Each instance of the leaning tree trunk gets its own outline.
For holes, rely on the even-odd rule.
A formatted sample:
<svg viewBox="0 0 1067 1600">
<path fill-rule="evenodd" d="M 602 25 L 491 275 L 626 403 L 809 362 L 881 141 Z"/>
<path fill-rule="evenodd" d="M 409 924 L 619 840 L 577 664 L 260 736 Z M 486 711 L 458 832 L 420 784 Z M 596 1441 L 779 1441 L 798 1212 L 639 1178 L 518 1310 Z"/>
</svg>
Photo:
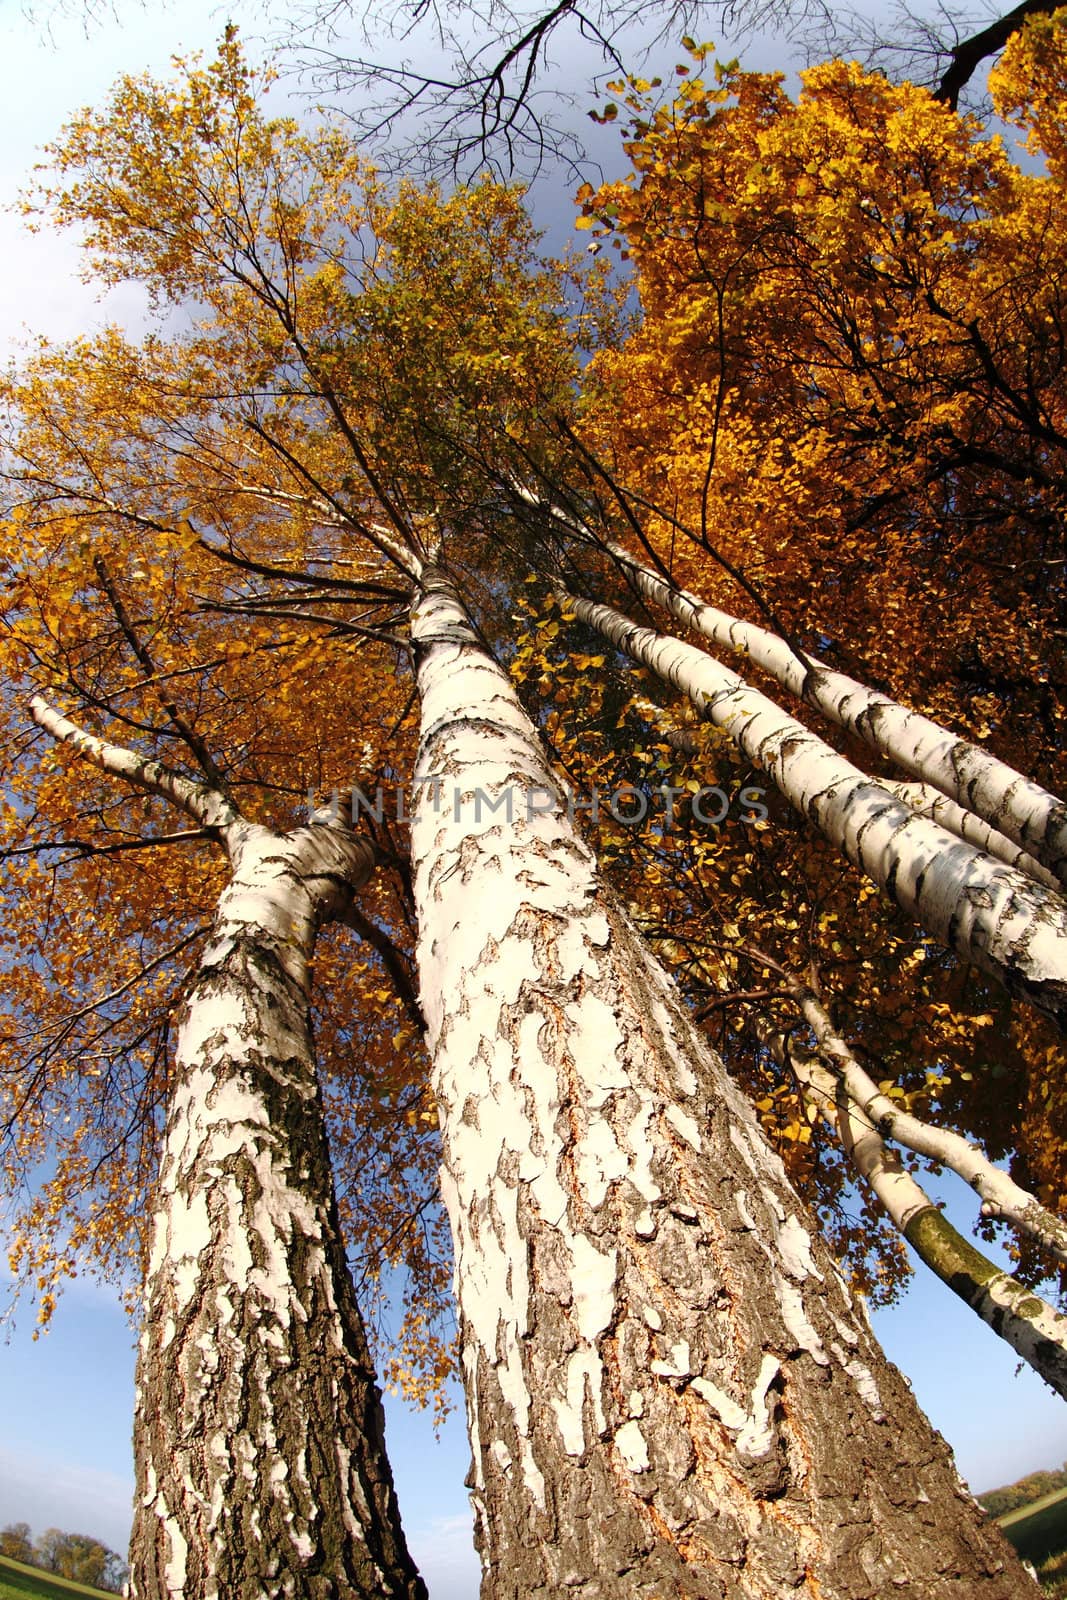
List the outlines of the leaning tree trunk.
<svg viewBox="0 0 1067 1600">
<path fill-rule="evenodd" d="M 997 1265 L 957 1231 L 882 1136 L 892 1130 L 902 1145 L 923 1150 L 964 1147 L 964 1159 L 949 1164 L 989 1175 L 994 1188 L 1011 1181 L 957 1134 L 934 1128 L 898 1111 L 893 1102 L 879 1091 L 843 1040 L 834 1033 L 829 1017 L 813 993 L 798 984 L 792 987 L 819 1045 L 813 1055 L 776 1029 L 760 1029 L 776 1060 L 790 1071 L 808 1105 L 825 1118 L 856 1172 L 865 1180 L 887 1216 L 926 1266 L 1050 1385 L 1062 1398 L 1067 1399 L 1067 1317 Z M 1021 1214 L 1038 1213 L 1051 1224 L 1040 1233 L 1061 1242 L 1063 1223 L 1028 1196 Z"/>
<path fill-rule="evenodd" d="M 839 850 L 936 939 L 998 979 L 1014 995 L 1024 998 L 1067 1030 L 1067 902 L 1016 868 L 980 851 L 916 811 L 711 656 L 689 644 L 640 625 L 613 608 L 563 593 L 576 616 L 625 654 L 686 695 L 706 719 L 727 733 L 737 746 L 773 780 L 779 792 Z"/>
<path fill-rule="evenodd" d="M 374 851 L 345 828 L 319 822 L 283 837 L 238 822 L 227 830 L 234 875 L 221 899 L 213 933 L 183 1007 L 158 1190 L 137 1383 L 135 1520 L 131 1548 L 131 1593 L 141 1600 L 258 1600 L 269 1597 L 425 1597 L 426 1591 L 406 1550 L 385 1450 L 380 1399 L 340 1234 L 310 1034 L 307 968 L 317 927 L 341 916 L 371 869 Z"/>
<path fill-rule="evenodd" d="M 607 548 L 631 576 L 640 595 L 661 605 L 679 620 L 722 647 L 754 661 L 784 687 L 909 772 L 927 781 L 970 813 L 984 820 L 994 831 L 1045 865 L 1054 881 L 1067 886 L 1067 804 L 978 746 L 957 736 L 935 722 L 793 648 L 781 636 L 712 607 L 692 593 L 676 588 L 612 542 Z M 1019 854 L 1001 858 L 1019 861 Z"/>
<path fill-rule="evenodd" d="M 487 655 L 443 575 L 430 571 L 413 620 L 424 712 L 413 836 L 420 923 L 420 967 L 444 1142 L 443 1190 L 454 1233 L 462 1356 L 474 1458 L 472 1483 L 486 1600 L 743 1600 L 799 1595 L 844 1600 L 906 1592 L 932 1600 L 1037 1595 L 1008 1548 L 959 1483 L 947 1447 L 918 1411 L 908 1387 L 888 1362 L 743 1099 L 694 1031 L 673 989 L 601 883 L 507 679 Z"/>
</svg>

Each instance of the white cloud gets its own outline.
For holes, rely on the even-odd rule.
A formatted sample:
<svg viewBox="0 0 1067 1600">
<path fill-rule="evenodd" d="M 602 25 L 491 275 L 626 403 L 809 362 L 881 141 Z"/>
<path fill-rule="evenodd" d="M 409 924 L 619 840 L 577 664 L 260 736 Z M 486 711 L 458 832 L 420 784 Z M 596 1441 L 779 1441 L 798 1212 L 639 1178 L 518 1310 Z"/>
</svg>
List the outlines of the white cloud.
<svg viewBox="0 0 1067 1600">
<path fill-rule="evenodd" d="M 61 342 L 114 322 L 135 332 L 144 325 L 146 299 L 138 286 L 123 286 L 101 298 L 98 288 L 80 281 L 82 258 L 74 233 L 59 235 L 52 228 L 30 235 L 19 210 L 21 197 L 32 181 L 32 170 L 64 123 L 84 104 L 102 104 L 119 73 L 151 70 L 167 76 L 172 55 L 204 50 L 210 54 L 230 11 L 239 22 L 242 0 L 232 0 L 226 9 L 213 0 L 182 0 L 179 4 L 144 6 L 133 0 L 115 0 L 115 12 L 88 23 L 80 7 L 72 7 L 69 14 L 55 13 L 46 32 L 0 0 L 0 49 L 5 63 L 4 96 L 0 104 L 0 260 L 4 293 L 0 294 L 0 362 L 18 354 L 28 330 Z"/>
<path fill-rule="evenodd" d="M 138 288 L 125 286 L 102 296 L 98 287 L 87 285 L 78 275 L 82 266 L 81 254 L 74 237 L 29 232 L 20 216 L 9 211 L 0 213 L 0 256 L 4 263 L 3 309 L 0 313 L 0 337 L 16 359 L 40 332 L 58 343 L 91 333 L 113 322 L 135 329 L 144 322 L 145 297 Z"/>
</svg>

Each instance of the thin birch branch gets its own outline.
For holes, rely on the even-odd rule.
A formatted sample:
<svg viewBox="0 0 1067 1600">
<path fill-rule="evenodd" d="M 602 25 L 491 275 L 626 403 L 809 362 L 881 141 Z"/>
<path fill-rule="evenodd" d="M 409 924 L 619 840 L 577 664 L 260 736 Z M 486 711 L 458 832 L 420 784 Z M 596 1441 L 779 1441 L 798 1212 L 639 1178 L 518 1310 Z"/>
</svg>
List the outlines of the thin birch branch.
<svg viewBox="0 0 1067 1600">
<path fill-rule="evenodd" d="M 156 666 L 150 652 L 138 633 L 107 567 L 102 557 L 95 556 L 93 563 L 98 579 L 111 605 L 123 635 L 147 677 L 156 678 Z M 160 692 L 160 702 L 176 732 L 188 748 L 214 788 L 224 794 L 227 783 L 201 735 L 194 729 L 172 699 Z"/>
<path fill-rule="evenodd" d="M 189 779 L 153 759 L 141 756 L 128 748 L 110 743 L 90 734 L 59 713 L 39 695 L 30 699 L 29 708 L 33 719 L 55 742 L 71 748 L 83 760 L 136 789 L 159 796 L 183 811 L 203 827 L 223 832 L 241 820 L 239 811 L 230 799 L 212 787 Z"/>
<path fill-rule="evenodd" d="M 778 1058 L 784 1054 L 802 1092 L 832 1126 L 857 1173 L 865 1179 L 892 1222 L 927 1267 L 956 1294 L 1060 1395 L 1067 1399 L 1067 1317 L 999 1267 L 956 1230 L 911 1174 L 905 1171 L 897 1153 L 889 1149 L 871 1120 L 856 1106 L 838 1075 L 779 1041 Z"/>
<path fill-rule="evenodd" d="M 206 826 L 167 834 L 117 840 L 108 844 L 97 844 L 92 841 L 66 838 L 0 849 L 0 860 L 29 856 L 37 856 L 63 850 L 70 852 L 54 866 L 63 866 L 72 861 L 204 840 L 217 838 L 215 830 Z"/>
<path fill-rule="evenodd" d="M 956 1172 L 980 1196 L 983 1217 L 1004 1221 L 1034 1238 L 1059 1261 L 1067 1265 L 1067 1220 L 1053 1213 L 996 1166 L 971 1141 L 950 1130 L 936 1128 L 898 1107 L 881 1091 L 835 1029 L 828 1014 L 809 987 L 793 982 L 789 987 L 818 1044 L 821 1057 L 844 1086 L 850 1098 L 881 1137 L 887 1137 L 909 1149 Z"/>
</svg>

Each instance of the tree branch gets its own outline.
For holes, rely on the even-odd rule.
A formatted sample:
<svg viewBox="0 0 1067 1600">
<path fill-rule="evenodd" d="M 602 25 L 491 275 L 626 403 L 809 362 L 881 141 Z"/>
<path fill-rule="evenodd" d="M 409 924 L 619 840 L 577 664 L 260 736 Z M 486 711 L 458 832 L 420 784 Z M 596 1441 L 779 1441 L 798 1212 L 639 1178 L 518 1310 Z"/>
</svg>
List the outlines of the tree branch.
<svg viewBox="0 0 1067 1600">
<path fill-rule="evenodd" d="M 38 695 L 31 698 L 29 709 L 34 721 L 57 743 L 67 745 L 83 760 L 136 789 L 158 795 L 184 812 L 204 828 L 223 833 L 241 819 L 239 810 L 225 794 L 214 788 L 189 779 L 151 758 L 143 757 L 125 747 L 113 744 L 91 735 L 63 716 Z"/>
<path fill-rule="evenodd" d="M 62 839 L 0 850 L 0 859 L 11 859 L 22 856 L 46 854 L 53 851 L 67 850 L 71 853 L 55 866 L 64 866 L 70 861 L 116 854 L 127 851 L 153 848 L 208 839 L 217 840 L 217 831 L 207 826 L 168 834 L 120 840 L 104 845 L 94 843 L 88 840 Z"/>
<path fill-rule="evenodd" d="M 93 560 L 94 569 L 113 609 L 121 630 L 137 660 L 149 678 L 157 677 L 155 663 L 147 647 L 138 634 L 102 557 L 98 555 Z M 160 693 L 160 702 L 176 731 L 193 755 L 214 788 L 224 795 L 226 788 L 225 779 L 204 741 L 184 716 L 174 701 Z"/>
<path fill-rule="evenodd" d="M 950 64 L 933 92 L 935 98 L 943 102 L 953 111 L 957 109 L 960 95 L 983 60 L 1003 49 L 1013 34 L 1021 28 L 1028 16 L 1050 14 L 1058 8 L 1059 0 L 1025 0 L 1017 7 L 959 44 L 950 51 Z"/>
</svg>

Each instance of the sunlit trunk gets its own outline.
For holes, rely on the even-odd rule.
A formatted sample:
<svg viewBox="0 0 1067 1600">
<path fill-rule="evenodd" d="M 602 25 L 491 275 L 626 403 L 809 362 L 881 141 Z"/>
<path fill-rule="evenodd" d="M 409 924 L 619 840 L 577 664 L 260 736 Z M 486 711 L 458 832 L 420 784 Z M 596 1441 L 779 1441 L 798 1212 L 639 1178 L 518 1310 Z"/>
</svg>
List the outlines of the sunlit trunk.
<svg viewBox="0 0 1067 1600">
<path fill-rule="evenodd" d="M 1067 885 L 1067 805 L 980 747 L 957 736 L 930 719 L 807 656 L 800 657 L 782 637 L 706 604 L 699 597 L 674 587 L 615 545 L 611 552 L 624 563 L 641 595 L 664 606 L 677 618 L 718 645 L 755 662 L 791 692 L 892 760 L 904 771 L 919 776 L 1023 850 L 1023 857 L 1009 857 L 1026 870 L 1029 854 L 1045 865 L 1054 880 Z M 991 853 L 1002 855 L 1002 846 Z"/>
<path fill-rule="evenodd" d="M 220 901 L 213 932 L 182 1009 L 159 1181 L 139 1364 L 135 1440 L 137 1491 L 131 1554 L 131 1593 L 141 1600 L 261 1600 L 275 1595 L 308 1600 L 426 1596 L 404 1544 L 384 1444 L 381 1405 L 340 1233 L 313 1054 L 308 1005 L 309 960 L 319 924 L 341 917 L 373 867 L 373 850 L 346 828 L 321 821 L 283 837 L 238 823 L 228 829 L 234 874 Z"/>
<path fill-rule="evenodd" d="M 591 854 L 575 833 L 532 726 L 440 573 L 429 573 L 413 622 L 424 713 L 412 839 L 420 922 L 420 972 L 444 1143 L 443 1191 L 453 1226 L 463 1365 L 474 1459 L 472 1481 L 486 1600 L 777 1599 L 792 1594 L 847 1600 L 909 1592 L 931 1600 L 1037 1595 L 1009 1550 L 959 1484 L 949 1454 L 888 1362 L 741 1096 L 693 1030 L 669 983 L 599 880 Z"/>
<path fill-rule="evenodd" d="M 1067 903 L 1013 867 L 989 857 L 917 812 L 845 759 L 812 732 L 701 649 L 639 625 L 614 609 L 567 595 L 576 616 L 620 650 L 689 697 L 704 717 L 726 732 L 747 757 L 771 777 L 781 794 L 851 861 L 940 942 L 999 979 L 1008 989 L 1067 1027 Z"/>
<path fill-rule="evenodd" d="M 1056 1391 L 1067 1400 L 1067 1317 L 997 1265 L 956 1230 L 885 1141 L 884 1135 L 945 1163 L 970 1180 L 979 1193 L 993 1193 L 1000 1199 L 983 1203 L 983 1214 L 1005 1217 L 1063 1253 L 1063 1219 L 1049 1213 L 957 1134 L 935 1128 L 901 1111 L 871 1081 L 844 1041 L 834 1033 L 830 1019 L 814 995 L 798 986 L 795 990 L 819 1048 L 813 1056 L 776 1031 L 766 1030 L 763 1035 L 779 1062 L 788 1066 L 806 1098 L 829 1122 L 858 1174 L 866 1180 L 891 1221 L 923 1262 Z"/>
</svg>

